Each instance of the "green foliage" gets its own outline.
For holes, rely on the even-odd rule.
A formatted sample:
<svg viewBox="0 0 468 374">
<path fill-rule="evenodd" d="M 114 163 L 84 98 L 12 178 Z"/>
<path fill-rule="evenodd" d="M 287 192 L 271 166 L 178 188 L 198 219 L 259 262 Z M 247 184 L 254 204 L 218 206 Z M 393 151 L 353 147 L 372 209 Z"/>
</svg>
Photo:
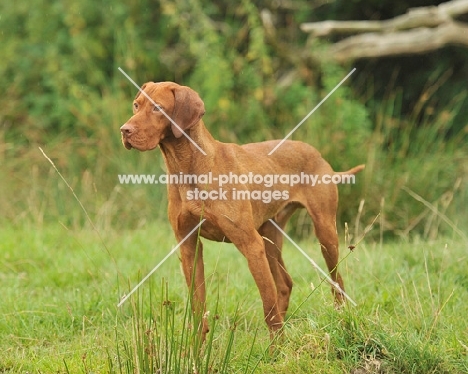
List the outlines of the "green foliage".
<svg viewBox="0 0 468 374">
<path fill-rule="evenodd" d="M 130 373 L 140 372 L 149 374 L 154 373 L 184 373 L 194 371 L 201 373 L 210 373 L 214 368 L 221 373 L 226 373 L 229 366 L 236 321 L 226 337 L 226 342 L 214 341 L 218 316 L 216 308 L 211 316 L 206 316 L 211 328 L 206 343 L 202 344 L 196 327 L 201 323 L 191 311 L 189 299 L 182 303 L 171 301 L 167 282 L 163 280 L 160 289 L 161 294 L 157 296 L 152 294 L 156 288 L 153 284 L 147 292 L 139 292 L 129 300 L 131 311 L 118 316 L 118 325 L 116 331 L 116 340 L 115 353 L 109 354 L 110 372 L 117 372 Z M 126 331 L 129 319 L 131 320 L 131 331 Z"/>
<path fill-rule="evenodd" d="M 297 24 L 312 16 L 310 4 L 299 0 L 295 9 L 277 8 L 266 2 L 210 2 L 203 0 L 153 2 L 145 0 L 130 4 L 109 0 L 97 4 L 74 0 L 45 2 L 33 0 L 28 3 L 1 4 L 0 41 L 2 45 L 0 115 L 0 159 L 4 167 L 0 169 L 0 206 L 4 219 L 16 222 L 29 221 L 40 223 L 58 220 L 68 226 L 81 227 L 90 223 L 51 166 L 37 148 L 41 146 L 81 199 L 97 227 L 138 227 L 148 221 L 165 217 L 166 190 L 163 186 L 125 186 L 118 183 L 117 174 L 161 174 L 164 168 L 158 151 L 145 154 L 125 151 L 120 145 L 119 128 L 131 114 L 131 102 L 136 90 L 116 68 L 121 67 L 137 82 L 171 80 L 191 86 L 201 94 L 206 106 L 205 124 L 220 141 L 243 143 L 284 137 L 352 70 L 332 63 L 317 63 L 313 58 L 328 47 L 316 41 L 305 42 Z M 444 58 L 443 64 L 430 75 L 415 75 L 414 84 L 401 89 L 394 85 L 382 100 L 381 87 L 387 76 L 363 89 L 361 82 L 371 80 L 370 69 L 358 69 L 290 138 L 314 144 L 335 170 L 345 170 L 358 164 L 366 163 L 366 171 L 358 175 L 356 185 L 340 187 L 339 227 L 358 218 L 364 228 L 381 212 L 381 232 L 404 236 L 411 232 L 433 239 L 439 232 L 452 233 L 454 226 L 466 231 L 462 207 L 466 201 L 467 145 L 460 118 L 464 118 L 466 89 L 450 100 L 433 102 L 428 99 L 440 92 L 447 92 L 445 69 L 449 60 Z M 310 223 L 300 214 L 292 224 L 297 235 L 311 234 Z M 273 12 L 276 29 L 274 37 L 264 26 L 261 10 L 265 8 Z M 406 97 L 419 90 L 420 98 L 409 112 Z M 434 212 L 401 188 L 409 188 L 435 208 Z M 442 215 L 449 216 L 452 226 L 442 219 Z M 357 98 L 356 91 L 366 91 L 362 98 Z M 364 201 L 363 210 L 358 212 L 360 201 Z"/>
<path fill-rule="evenodd" d="M 317 275 L 311 266 L 292 245 L 285 243 L 284 260 L 294 282 L 287 324 L 274 356 L 269 355 L 269 338 L 257 289 L 242 255 L 231 244 L 206 242 L 204 250 L 210 331 L 198 357 L 189 348 L 193 343 L 196 323 L 191 318 L 187 287 L 175 254 L 118 309 L 117 301 L 125 294 L 165 256 L 175 241 L 168 233 L 169 224 L 153 223 L 140 230 L 101 230 L 99 235 L 89 230 L 70 230 L 59 224 L 48 223 L 39 231 L 36 226 L 4 225 L 0 234 L 0 274 L 2 281 L 2 301 L 0 305 L 0 371 L 7 373 L 71 372 L 132 373 L 136 372 L 187 373 L 196 365 L 200 373 L 349 373 L 464 373 L 468 370 L 467 352 L 468 330 L 466 321 L 468 289 L 465 263 L 467 244 L 461 240 L 397 242 L 378 246 L 366 237 L 339 265 L 348 291 L 359 306 L 335 310 L 330 289 Z M 324 268 L 318 243 L 305 241 L 298 243 Z"/>
<path fill-rule="evenodd" d="M 170 280 L 170 290 L 152 281 L 131 305 L 118 311 L 115 300 L 140 280 L 174 243 L 167 220 L 165 186 L 119 185 L 118 174 L 162 174 L 165 168 L 158 152 L 139 153 L 123 150 L 118 129 L 130 115 L 135 88 L 116 69 L 121 66 L 136 82 L 172 80 L 194 87 L 206 103 L 205 125 L 221 141 L 243 143 L 283 137 L 348 74 L 351 68 L 317 62 L 313 56 L 328 47 L 315 41 L 306 42 L 297 25 L 325 13 L 342 19 L 357 13 L 369 18 L 405 8 L 402 2 L 381 6 L 375 2 L 335 2 L 331 11 L 307 0 L 295 1 L 293 8 L 281 8 L 287 3 L 261 1 L 141 0 L 134 2 L 75 0 L 53 1 L 1 2 L 0 7 L 1 78 L 0 115 L 0 277 L 3 289 L 0 307 L 0 372 L 136 372 L 140 367 L 153 372 L 158 367 L 176 367 L 186 372 L 196 365 L 204 372 L 352 373 L 460 373 L 468 371 L 466 311 L 466 216 L 468 161 L 466 130 L 466 50 L 450 49 L 453 53 L 427 56 L 428 71 L 414 73 L 420 59 L 360 62 L 357 71 L 291 137 L 317 147 L 336 171 L 364 163 L 367 169 L 357 176 L 357 185 L 340 187 L 339 230 L 348 221 L 353 244 L 368 235 L 342 265 L 348 292 L 361 302 L 359 308 L 334 311 L 328 289 L 321 286 L 310 291 L 309 265 L 286 245 L 285 257 L 296 283 L 290 310 L 298 309 L 286 326 L 285 338 L 275 358 L 268 355 L 269 342 L 256 290 L 243 258 L 224 244 L 206 244 L 209 293 L 220 295 L 210 315 L 212 329 L 202 362 L 187 349 L 195 339 L 187 310 L 186 291 L 177 260 L 157 275 Z M 301 212 L 288 228 L 296 237 L 311 238 L 310 220 Z M 261 11 L 271 10 L 276 28 L 274 38 L 264 26 Z M 406 72 L 394 80 L 390 73 L 398 61 Z M 386 235 L 412 241 L 388 244 Z M 38 150 L 42 147 L 56 168 Z M 368 233 L 365 227 L 373 222 L 375 228 Z M 447 246 L 436 238 L 449 237 Z M 62 173 L 73 192 L 56 173 Z M 302 247 L 312 249 L 308 240 Z"/>
</svg>

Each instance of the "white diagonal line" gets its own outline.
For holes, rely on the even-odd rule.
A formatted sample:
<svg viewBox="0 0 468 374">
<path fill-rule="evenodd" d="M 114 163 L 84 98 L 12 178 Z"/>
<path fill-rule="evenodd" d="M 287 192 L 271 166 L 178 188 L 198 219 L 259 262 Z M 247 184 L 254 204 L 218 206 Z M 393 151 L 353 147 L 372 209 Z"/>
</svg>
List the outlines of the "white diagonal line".
<svg viewBox="0 0 468 374">
<path fill-rule="evenodd" d="M 119 67 L 118 66 L 118 70 L 137 88 L 153 105 L 157 107 L 160 112 L 174 125 L 178 128 L 185 137 L 192 142 L 201 153 L 206 156 L 207 155 L 205 151 L 192 139 L 191 139 L 171 117 L 167 115 L 163 109 L 157 104 L 154 101 L 149 95 L 144 92 L 141 88 L 124 70 Z"/>
<path fill-rule="evenodd" d="M 206 219 L 202 219 L 198 225 L 181 241 L 180 240 L 179 244 L 168 253 L 161 262 L 156 265 L 151 272 L 147 275 L 131 290 L 129 294 L 125 295 L 122 299 L 118 304 L 117 307 L 119 307 L 138 289 L 156 270 L 175 252 L 186 240 L 192 234 L 201 226 Z"/>
<path fill-rule="evenodd" d="M 273 150 L 268 153 L 268 155 L 269 155 L 273 154 L 276 150 L 278 148 L 300 127 L 325 101 L 343 84 L 356 69 L 355 67 L 346 77 L 342 79 L 328 95 L 322 99 L 320 103 L 305 116 L 303 120 L 290 131 L 283 140 L 274 147 Z"/>
<path fill-rule="evenodd" d="M 279 225 L 274 221 L 272 219 L 268 220 L 296 247 L 309 261 L 313 267 L 317 269 L 334 288 L 340 293 L 344 296 L 355 306 L 357 306 L 357 305 L 344 290 L 342 290 L 339 284 L 331 279 L 327 273 L 321 269 L 313 259 L 308 256 L 306 252 L 299 247 L 288 235 L 285 231 L 283 231 Z"/>
</svg>

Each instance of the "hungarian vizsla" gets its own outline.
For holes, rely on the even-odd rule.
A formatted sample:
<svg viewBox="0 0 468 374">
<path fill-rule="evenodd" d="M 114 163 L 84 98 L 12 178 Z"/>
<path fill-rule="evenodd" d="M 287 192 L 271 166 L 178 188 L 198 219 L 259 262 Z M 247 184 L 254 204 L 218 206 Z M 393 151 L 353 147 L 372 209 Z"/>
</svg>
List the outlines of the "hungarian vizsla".
<svg viewBox="0 0 468 374">
<path fill-rule="evenodd" d="M 243 145 L 219 142 L 212 137 L 201 119 L 205 112 L 204 103 L 196 92 L 188 87 L 169 82 L 156 83 L 148 82 L 142 88 L 143 94 L 139 92 L 133 102 L 133 115 L 120 129 L 124 148 L 142 151 L 151 150 L 159 146 L 164 158 L 168 175 L 212 175 L 212 181 L 219 180 L 224 176 L 222 187 L 215 183 L 193 179 L 188 183 L 168 183 L 168 216 L 177 240 L 181 242 L 203 218 L 206 219 L 200 227 L 201 236 L 209 240 L 233 243 L 245 257 L 262 299 L 265 321 L 273 338 L 276 331 L 282 327 L 288 306 L 293 283 L 282 258 L 283 235 L 272 222 L 283 228 L 296 209 L 305 208 L 312 219 L 318 240 L 332 279 L 339 287 L 332 288 L 337 303 L 343 302 L 343 281 L 337 270 L 339 256 L 336 217 L 338 200 L 337 185 L 326 181 L 339 174 L 354 174 L 363 169 L 363 164 L 345 172 L 336 174 L 315 148 L 300 141 L 285 141 L 274 153 L 268 155 L 280 141 L 268 141 Z M 203 247 L 196 230 L 180 246 L 182 265 L 187 284 L 194 292 L 193 311 L 201 317 L 205 310 L 206 295 L 204 274 Z M 285 183 L 281 176 L 296 176 L 300 175 L 316 175 L 320 181 L 313 186 L 309 183 Z M 206 319 L 202 317 L 203 322 L 199 327 L 203 340 L 208 330 Z M 270 184 L 253 183 L 268 176 L 277 176 Z"/>
</svg>

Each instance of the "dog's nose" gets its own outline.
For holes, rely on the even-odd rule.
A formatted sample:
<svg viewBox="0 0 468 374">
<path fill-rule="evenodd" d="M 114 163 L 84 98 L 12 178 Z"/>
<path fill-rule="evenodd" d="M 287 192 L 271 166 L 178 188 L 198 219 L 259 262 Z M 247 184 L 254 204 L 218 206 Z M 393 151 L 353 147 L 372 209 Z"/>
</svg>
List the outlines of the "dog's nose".
<svg viewBox="0 0 468 374">
<path fill-rule="evenodd" d="M 120 129 L 122 135 L 129 135 L 133 133 L 134 131 L 134 127 L 132 125 L 125 123 Z"/>
</svg>

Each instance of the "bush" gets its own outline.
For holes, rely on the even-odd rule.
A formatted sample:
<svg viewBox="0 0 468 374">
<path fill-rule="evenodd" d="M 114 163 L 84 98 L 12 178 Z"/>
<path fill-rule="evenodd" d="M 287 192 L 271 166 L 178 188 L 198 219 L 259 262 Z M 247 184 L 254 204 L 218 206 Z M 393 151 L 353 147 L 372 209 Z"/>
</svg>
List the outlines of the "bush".
<svg viewBox="0 0 468 374">
<path fill-rule="evenodd" d="M 322 64 L 303 56 L 304 45 L 296 19 L 303 19 L 312 11 L 303 1 L 295 12 L 277 12 L 278 23 L 286 25 L 277 30 L 277 39 L 270 36 L 260 20 L 262 8 L 247 0 L 237 4 L 226 2 L 213 3 L 202 0 L 153 2 L 145 0 L 130 4 L 109 0 L 96 4 L 90 1 L 44 2 L 33 0 L 26 5 L 18 2 L 2 6 L 0 23 L 3 54 L 0 66 L 2 95 L 0 99 L 0 156 L 5 166 L 0 172 L 2 178 L 0 206 L 7 220 L 60 220 L 67 224 L 81 226 L 87 221 L 70 192 L 36 147 L 42 146 L 83 202 L 92 220 L 102 227 L 139 226 L 150 220 L 165 217 L 165 188 L 119 185 L 117 175 L 127 173 L 162 173 L 163 165 L 159 154 L 127 152 L 120 145 L 119 127 L 131 113 L 131 102 L 136 90 L 116 68 L 121 67 L 137 82 L 171 80 L 191 86 L 199 92 L 207 109 L 205 121 L 212 134 L 222 141 L 243 143 L 283 137 L 351 70 L 331 63 Z M 422 118 L 421 112 L 409 119 L 400 114 L 397 91 L 383 103 L 366 102 L 356 97 L 348 81 L 328 99 L 291 137 L 315 145 L 336 170 L 344 170 L 361 163 L 367 163 L 366 171 L 358 176 L 358 185 L 340 187 L 341 199 L 338 226 L 343 228 L 344 222 L 362 223 L 360 231 L 380 213 L 381 232 L 406 235 L 412 230 L 433 238 L 441 227 L 452 230 L 441 214 L 451 217 L 454 226 L 462 225 L 460 208 L 467 197 L 459 192 L 466 190 L 466 135 L 452 136 L 449 132 L 453 117 L 459 110 L 458 103 L 426 118 L 418 128 L 414 124 Z M 295 222 L 296 235 L 309 235 L 310 227 L 300 214 Z M 435 207 L 432 211 L 402 188 L 413 191 Z M 131 206 L 124 201 L 129 193 L 133 196 Z M 311 44 L 318 52 L 327 46 Z M 362 199 L 365 207 L 357 212 Z"/>
</svg>

